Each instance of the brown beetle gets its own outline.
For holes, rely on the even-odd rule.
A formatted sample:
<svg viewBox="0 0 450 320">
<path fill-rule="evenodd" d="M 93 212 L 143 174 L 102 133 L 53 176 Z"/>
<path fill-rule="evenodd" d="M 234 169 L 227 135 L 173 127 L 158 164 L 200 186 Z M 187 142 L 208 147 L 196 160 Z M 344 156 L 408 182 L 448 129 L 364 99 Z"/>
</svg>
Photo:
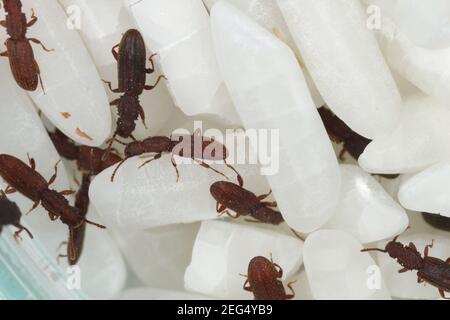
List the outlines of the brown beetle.
<svg viewBox="0 0 450 320">
<path fill-rule="evenodd" d="M 55 147 L 60 155 L 66 159 L 76 161 L 79 169 L 93 175 L 97 174 L 109 167 L 122 161 L 122 158 L 116 154 L 99 148 L 84 146 L 78 146 L 60 131 L 56 130 L 55 132 L 49 132 L 49 135 Z"/>
<path fill-rule="evenodd" d="M 239 181 L 242 181 L 240 174 L 230 165 L 225 161 L 228 156 L 228 151 L 224 145 L 212 139 L 202 136 L 201 130 L 197 129 L 193 135 L 181 135 L 176 138 L 161 136 L 150 137 L 140 141 L 135 141 L 128 144 L 121 143 L 125 145 L 125 158 L 115 169 L 111 177 L 112 183 L 119 167 L 129 158 L 147 153 L 152 153 L 156 154 L 151 159 L 144 162 L 140 167 L 160 158 L 163 153 L 171 153 L 178 156 L 186 158 L 190 158 L 203 167 L 212 170 L 226 178 L 226 176 L 203 161 L 204 160 L 211 160 L 216 161 L 223 160 L 227 167 L 235 172 Z M 172 155 L 172 164 L 176 170 L 177 178 L 177 182 L 179 179 L 179 172 L 175 160 Z"/>
<path fill-rule="evenodd" d="M 4 7 L 6 14 L 6 20 L 0 21 L 0 25 L 6 28 L 9 38 L 5 41 L 7 51 L 0 53 L 0 56 L 8 57 L 12 73 L 18 85 L 25 90 L 32 91 L 36 90 L 39 81 L 44 92 L 44 88 L 40 74 L 39 66 L 36 61 L 34 55 L 30 42 L 40 44 L 46 52 L 53 51 L 48 49 L 37 38 L 26 38 L 27 28 L 32 26 L 39 20 L 32 11 L 31 20 L 27 22 L 26 16 L 22 11 L 22 5 L 20 0 L 3 0 Z"/>
<path fill-rule="evenodd" d="M 0 234 L 4 226 L 11 225 L 15 226 L 18 230 L 16 231 L 14 235 L 16 239 L 21 239 L 20 234 L 22 231 L 26 231 L 31 239 L 33 236 L 29 230 L 23 226 L 22 226 L 20 222 L 22 214 L 19 208 L 16 203 L 9 200 L 3 190 L 0 190 Z"/>
<path fill-rule="evenodd" d="M 83 249 L 84 242 L 86 230 L 86 223 L 84 223 L 77 228 L 69 227 L 69 237 L 68 241 L 63 244 L 67 244 L 67 255 L 59 254 L 58 259 L 62 257 L 68 257 L 69 265 L 75 265 L 79 260 L 81 256 Z M 81 217 L 86 217 L 89 207 L 90 200 L 89 199 L 89 188 L 91 181 L 91 175 L 84 173 L 80 187 L 76 195 L 75 207 L 79 209 Z"/>
<path fill-rule="evenodd" d="M 132 134 L 136 126 L 135 122 L 140 116 L 145 126 L 145 113 L 139 102 L 139 97 L 144 90 L 151 90 L 158 84 L 161 79 L 166 79 L 163 75 L 159 76 L 154 85 L 146 85 L 146 74 L 150 74 L 155 71 L 153 59 L 154 55 L 150 56 L 149 60 L 151 64 L 151 68 L 146 68 L 146 49 L 144 41 L 140 32 L 134 29 L 130 29 L 124 34 L 120 43 L 112 48 L 112 53 L 118 64 L 118 89 L 113 89 L 110 81 L 104 81 L 113 93 L 124 93 L 121 97 L 111 102 L 111 106 L 117 106 L 118 112 L 117 128 L 109 144 L 108 149 L 109 149 L 117 135 L 123 138 L 131 138 L 136 141 Z M 115 51 L 118 47 L 118 52 Z"/>
<path fill-rule="evenodd" d="M 243 289 L 253 293 L 255 300 L 287 300 L 295 297 L 295 293 L 292 287 L 292 282 L 287 285 L 292 293 L 287 295 L 283 283 L 278 279 L 281 279 L 283 275 L 283 271 L 281 267 L 272 261 L 262 256 L 258 256 L 251 259 L 248 268 L 247 280 L 245 281 Z"/>
<path fill-rule="evenodd" d="M 81 227 L 84 223 L 88 223 L 104 229 L 105 227 L 96 223 L 89 221 L 80 214 L 80 209 L 70 206 L 68 200 L 64 197 L 74 192 L 70 190 L 58 192 L 49 188 L 54 182 L 57 176 L 57 168 L 59 161 L 55 166 L 55 172 L 48 182 L 35 170 L 35 160 L 29 157 L 30 166 L 13 156 L 5 154 L 0 154 L 0 175 L 9 185 L 5 193 L 12 193 L 18 191 L 25 196 L 35 202 L 30 212 L 40 204 L 46 209 L 52 221 L 59 219 L 71 229 Z"/>
<path fill-rule="evenodd" d="M 445 261 L 438 258 L 429 256 L 429 248 L 433 248 L 433 242 L 429 245 L 425 246 L 423 259 L 420 253 L 411 241 L 406 247 L 400 242 L 397 241 L 398 236 L 386 244 L 385 249 L 373 248 L 362 249 L 361 252 L 376 251 L 388 253 L 390 257 L 397 260 L 397 261 L 403 268 L 399 270 L 399 273 L 415 270 L 417 270 L 418 281 L 419 283 L 426 282 L 438 288 L 440 295 L 445 299 L 450 299 L 445 297 L 445 292 L 450 292 L 450 257 Z"/>
<path fill-rule="evenodd" d="M 366 147 L 372 140 L 366 138 L 356 133 L 331 111 L 323 106 L 318 111 L 327 132 L 332 141 L 339 144 L 343 142 L 343 148 L 339 156 L 340 161 L 344 160 L 344 155 L 347 151 L 356 161 L 363 152 Z M 395 179 L 400 175 L 396 174 L 376 174 L 379 176 L 389 179 Z"/>
<path fill-rule="evenodd" d="M 273 202 L 261 201 L 269 196 L 271 192 L 265 195 L 257 196 L 254 193 L 243 188 L 241 182 L 239 185 L 226 181 L 217 181 L 210 186 L 210 193 L 217 202 L 216 209 L 219 214 L 226 214 L 231 217 L 236 218 L 242 215 L 245 216 L 250 216 L 256 219 L 257 221 L 277 225 L 283 222 L 284 220 L 280 212 L 273 210 L 272 207 L 277 207 L 277 203 Z M 232 216 L 227 209 L 234 211 L 236 215 Z"/>
</svg>

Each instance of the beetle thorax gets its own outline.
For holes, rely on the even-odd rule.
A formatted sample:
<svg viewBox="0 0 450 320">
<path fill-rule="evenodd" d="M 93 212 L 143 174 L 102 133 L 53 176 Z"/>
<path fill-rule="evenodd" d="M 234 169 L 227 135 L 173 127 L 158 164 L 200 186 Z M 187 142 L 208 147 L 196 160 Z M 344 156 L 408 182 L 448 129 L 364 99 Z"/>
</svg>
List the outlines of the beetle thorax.
<svg viewBox="0 0 450 320">
<path fill-rule="evenodd" d="M 27 31 L 27 23 L 25 14 L 20 13 L 19 15 L 8 15 L 6 21 L 7 32 L 11 39 L 14 40 L 19 40 L 24 39 Z M 16 20 L 21 19 L 18 21 Z"/>
<path fill-rule="evenodd" d="M 64 196 L 60 194 L 56 191 L 47 189 L 42 192 L 41 199 L 42 206 L 50 213 L 59 216 L 62 222 L 70 226 L 78 226 L 85 220 L 80 215 L 78 209 L 70 206 L 68 200 Z"/>
<path fill-rule="evenodd" d="M 386 247 L 390 257 L 397 259 L 398 263 L 402 266 L 410 270 L 417 270 L 422 268 L 423 263 L 423 259 L 421 255 L 418 251 L 412 249 L 412 248 L 404 246 L 398 242 L 389 242 Z"/>
</svg>

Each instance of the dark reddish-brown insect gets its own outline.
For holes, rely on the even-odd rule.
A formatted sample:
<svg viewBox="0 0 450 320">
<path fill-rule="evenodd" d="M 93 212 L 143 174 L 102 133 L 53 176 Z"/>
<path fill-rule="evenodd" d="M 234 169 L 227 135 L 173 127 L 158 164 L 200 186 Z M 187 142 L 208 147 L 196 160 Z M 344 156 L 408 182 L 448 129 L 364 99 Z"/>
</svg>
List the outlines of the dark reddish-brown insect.
<svg viewBox="0 0 450 320">
<path fill-rule="evenodd" d="M 58 258 L 63 257 L 68 257 L 69 265 L 75 265 L 79 260 L 82 253 L 85 236 L 86 228 L 86 224 L 85 222 L 77 228 L 69 227 L 69 240 L 64 244 L 67 244 L 67 254 L 63 255 L 59 255 Z M 76 195 L 75 207 L 79 209 L 81 217 L 86 217 L 89 207 L 90 200 L 89 199 L 89 188 L 91 181 L 91 175 L 84 173 L 80 187 Z"/>
<path fill-rule="evenodd" d="M 67 159 L 76 161 L 79 169 L 89 173 L 95 175 L 113 165 L 122 161 L 121 157 L 114 153 L 108 152 L 103 149 L 85 146 L 78 146 L 60 131 L 56 130 L 55 132 L 49 132 L 50 137 L 58 152 L 61 156 Z"/>
<path fill-rule="evenodd" d="M 152 90 L 164 76 L 160 75 L 154 85 L 146 85 L 146 74 L 150 74 L 154 72 L 154 64 L 152 59 L 155 55 L 150 56 L 149 60 L 151 64 L 151 68 L 146 68 L 146 50 L 144 41 L 140 32 L 134 29 L 130 29 L 124 34 L 120 43 L 112 48 L 112 53 L 118 64 L 118 89 L 113 89 L 110 81 L 104 81 L 113 93 L 124 93 L 121 97 L 111 102 L 111 106 L 117 106 L 118 110 L 118 117 L 116 130 L 110 144 L 111 145 L 116 135 L 118 135 L 123 138 L 131 138 L 136 141 L 132 134 L 136 126 L 135 122 L 140 116 L 145 126 L 145 113 L 139 102 L 139 97 L 144 90 Z M 118 47 L 118 52 L 115 51 Z"/>
<path fill-rule="evenodd" d="M 363 152 L 366 147 L 372 140 L 366 138 L 356 133 L 331 111 L 324 107 L 320 107 L 318 111 L 324 124 L 326 130 L 331 140 L 337 144 L 343 143 L 343 148 L 339 156 L 339 160 L 344 160 L 344 155 L 347 151 L 356 161 Z M 394 179 L 400 175 L 397 174 L 376 174 L 389 179 Z"/>
<path fill-rule="evenodd" d="M 143 163 L 140 167 L 145 165 L 154 160 L 161 158 L 163 153 L 171 153 L 178 156 L 192 159 L 200 165 L 221 175 L 226 177 L 224 174 L 213 168 L 202 160 L 207 160 L 218 161 L 223 160 L 227 166 L 236 173 L 239 181 L 243 181 L 238 172 L 230 165 L 225 162 L 228 155 L 228 151 L 224 145 L 212 139 L 208 138 L 202 136 L 201 130 L 196 130 L 193 135 L 180 135 L 175 140 L 171 137 L 160 136 L 150 137 L 142 141 L 136 141 L 126 144 L 125 153 L 125 158 L 115 169 L 111 177 L 112 182 L 118 169 L 128 158 L 148 153 L 154 153 L 155 156 Z M 176 171 L 178 182 L 179 176 L 179 172 L 174 158 L 172 155 L 172 163 Z"/>
<path fill-rule="evenodd" d="M 272 261 L 262 256 L 256 256 L 249 262 L 247 279 L 244 284 L 244 290 L 252 292 L 255 300 L 286 300 L 291 299 L 296 295 L 292 287 L 292 282 L 287 285 L 292 293 L 287 295 L 283 283 L 278 279 L 281 279 L 283 275 L 283 271 L 281 267 Z"/>
<path fill-rule="evenodd" d="M 31 239 L 33 236 L 29 230 L 23 226 L 22 226 L 20 222 L 22 214 L 19 208 L 16 203 L 9 200 L 3 190 L 0 190 L 0 234 L 4 226 L 10 225 L 14 226 L 18 229 L 15 233 L 15 239 L 21 239 L 20 234 L 22 231 L 26 231 Z"/>
<path fill-rule="evenodd" d="M 226 214 L 234 218 L 237 218 L 242 215 L 245 216 L 251 216 L 259 222 L 268 223 L 278 225 L 284 221 L 281 213 L 272 209 L 273 208 L 277 207 L 277 202 L 262 201 L 272 193 L 270 192 L 264 195 L 257 196 L 252 192 L 243 188 L 243 183 L 238 184 L 226 181 L 219 181 L 212 184 L 210 188 L 210 193 L 217 202 L 216 209 L 219 214 Z M 227 209 L 234 211 L 237 214 L 233 217 Z"/>
<path fill-rule="evenodd" d="M 55 166 L 55 172 L 48 182 L 35 170 L 35 159 L 29 158 L 30 166 L 11 155 L 0 154 L 0 175 L 9 185 L 5 193 L 12 193 L 18 191 L 28 198 L 35 202 L 30 212 L 40 204 L 46 209 L 52 221 L 59 219 L 72 230 L 81 227 L 85 222 L 101 228 L 106 228 L 103 226 L 92 222 L 83 217 L 79 209 L 69 205 L 69 203 L 65 196 L 74 193 L 70 190 L 58 192 L 49 188 L 52 183 L 56 180 L 57 174 L 57 168 L 59 161 Z"/>
<path fill-rule="evenodd" d="M 27 28 L 32 26 L 39 20 L 32 11 L 31 20 L 27 22 L 27 18 L 22 11 L 22 5 L 20 0 L 3 0 L 4 7 L 6 14 L 6 20 L 0 21 L 0 25 L 6 28 L 9 38 L 5 41 L 7 51 L 0 53 L 1 56 L 9 58 L 11 70 L 18 85 L 25 90 L 32 91 L 36 90 L 39 81 L 43 90 L 44 89 L 40 75 L 39 67 L 34 57 L 34 54 L 30 42 L 40 44 L 45 51 L 53 51 L 46 48 L 39 39 L 26 37 Z"/>
<path fill-rule="evenodd" d="M 423 212 L 422 215 L 423 219 L 430 225 L 436 228 L 445 231 L 449 231 L 450 233 L 450 218 L 438 214 L 434 214 L 428 213 Z"/>
<path fill-rule="evenodd" d="M 362 252 L 373 251 L 377 251 L 389 254 L 390 257 L 397 260 L 397 261 L 403 268 L 399 270 L 399 274 L 408 271 L 417 270 L 418 281 L 419 283 L 426 282 L 438 288 L 440 295 L 446 299 L 445 292 L 450 292 L 450 257 L 445 261 L 428 255 L 429 249 L 433 247 L 433 244 L 425 246 L 423 258 L 415 245 L 411 242 L 406 246 L 397 241 L 398 235 L 392 241 L 388 242 L 384 249 L 374 248 L 369 248 L 361 250 Z"/>
</svg>

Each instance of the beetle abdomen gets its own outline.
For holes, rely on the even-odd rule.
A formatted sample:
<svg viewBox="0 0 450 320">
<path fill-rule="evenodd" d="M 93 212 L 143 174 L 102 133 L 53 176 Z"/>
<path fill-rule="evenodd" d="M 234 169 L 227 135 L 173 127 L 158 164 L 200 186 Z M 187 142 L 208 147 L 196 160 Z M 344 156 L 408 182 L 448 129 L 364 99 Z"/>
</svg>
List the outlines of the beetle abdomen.
<svg viewBox="0 0 450 320">
<path fill-rule="evenodd" d="M 140 32 L 134 29 L 129 29 L 122 38 L 119 48 L 118 70 L 119 88 L 128 94 L 136 96 L 142 94 L 146 79 L 146 50 L 144 41 Z"/>
<path fill-rule="evenodd" d="M 10 65 L 11 70 L 14 77 L 19 86 L 25 90 L 30 91 L 36 90 L 38 83 L 39 68 L 35 60 L 32 48 L 28 40 L 27 39 L 19 40 L 14 40 L 8 39 L 6 43 Z"/>
</svg>

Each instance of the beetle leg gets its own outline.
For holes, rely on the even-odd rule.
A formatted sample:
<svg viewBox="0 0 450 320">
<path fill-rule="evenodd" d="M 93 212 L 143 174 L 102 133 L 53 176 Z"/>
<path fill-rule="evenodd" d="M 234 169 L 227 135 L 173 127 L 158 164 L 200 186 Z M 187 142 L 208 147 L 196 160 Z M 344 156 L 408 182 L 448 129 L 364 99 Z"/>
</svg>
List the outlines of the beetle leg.
<svg viewBox="0 0 450 320">
<path fill-rule="evenodd" d="M 247 219 L 244 220 L 244 221 L 252 223 L 264 223 L 262 221 Z"/>
<path fill-rule="evenodd" d="M 33 204 L 32 208 L 25 214 L 27 215 L 37 208 L 39 206 L 40 202 L 40 200 L 38 201 L 37 201 Z"/>
<path fill-rule="evenodd" d="M 76 255 L 74 246 L 72 245 L 74 242 L 74 236 L 73 227 L 69 227 L 69 237 L 68 246 L 67 255 L 69 258 L 69 260 L 74 260 L 76 259 Z"/>
<path fill-rule="evenodd" d="M 428 257 L 429 253 L 429 248 L 432 248 L 434 244 L 434 238 L 431 243 L 431 244 L 425 246 L 424 251 L 424 257 Z"/>
<path fill-rule="evenodd" d="M 8 194 L 12 194 L 18 191 L 16 189 L 11 187 L 12 186 L 7 186 L 6 190 L 5 188 L 5 193 Z"/>
<path fill-rule="evenodd" d="M 36 163 L 34 159 L 35 158 L 30 157 L 29 153 L 27 153 L 28 160 L 31 168 L 34 172 L 36 167 Z"/>
<path fill-rule="evenodd" d="M 76 183 L 79 188 L 81 185 L 76 175 L 76 171 L 74 168 L 73 173 L 73 179 L 75 183 Z"/>
<path fill-rule="evenodd" d="M 0 22 L 0 26 L 4 27 L 5 29 L 6 27 L 6 21 L 5 20 L 1 20 Z"/>
<path fill-rule="evenodd" d="M 438 288 L 438 290 L 440 294 L 443 299 L 450 300 L 450 296 L 448 299 L 445 295 L 445 292 L 443 288 Z"/>
<path fill-rule="evenodd" d="M 33 7 L 31 10 L 32 12 L 31 19 L 29 22 L 28 20 L 27 27 L 31 27 L 32 26 L 36 23 L 38 19 L 36 15 L 35 14 Z"/>
<path fill-rule="evenodd" d="M 146 69 L 146 73 L 150 74 L 154 72 L 155 70 L 153 58 L 154 57 L 158 55 L 158 53 L 156 53 L 152 54 L 149 58 L 149 62 L 151 63 L 151 67 Z"/>
<path fill-rule="evenodd" d="M 399 270 L 398 269 L 398 273 L 403 273 L 409 271 L 409 269 L 407 268 L 403 268 Z"/>
<path fill-rule="evenodd" d="M 59 260 L 62 258 L 66 258 L 69 256 L 66 254 L 59 254 L 56 259 L 57 260 L 57 264 L 60 265 L 61 261 Z"/>
<path fill-rule="evenodd" d="M 223 210 L 225 211 L 220 212 L 219 217 L 223 215 L 224 214 L 225 214 L 231 218 L 236 219 L 239 217 L 240 217 L 240 213 L 236 213 L 236 215 L 234 216 L 227 210 Z"/>
<path fill-rule="evenodd" d="M 8 57 L 8 51 L 3 51 L 5 52 L 1 52 L 0 55 L 2 57 Z"/>
<path fill-rule="evenodd" d="M 47 49 L 40 40 L 39 40 L 35 38 L 28 38 L 28 40 L 36 44 L 42 45 L 41 46 L 43 49 L 44 50 L 47 52 L 50 52 L 55 50 L 53 49 Z"/>
<path fill-rule="evenodd" d="M 211 167 L 211 166 L 204 162 L 196 159 L 193 159 L 193 161 L 197 163 L 201 166 L 207 169 L 209 169 L 213 171 L 222 176 L 228 180 L 230 179 L 226 176 L 226 175 L 219 171 Z"/>
<path fill-rule="evenodd" d="M 179 171 L 177 165 L 177 164 L 173 155 L 172 154 L 171 161 L 171 162 L 176 171 L 177 178 L 176 181 L 177 182 L 179 181 L 179 177 L 180 177 Z"/>
<path fill-rule="evenodd" d="M 118 52 L 116 51 L 116 47 L 117 49 L 120 45 L 120 43 L 118 44 L 113 47 L 112 47 L 111 51 L 113 56 L 116 61 L 118 61 Z"/>
<path fill-rule="evenodd" d="M 138 167 L 139 169 L 146 165 L 147 164 L 153 161 L 154 160 L 160 159 L 162 154 L 160 153 L 157 154 L 152 158 L 151 159 L 146 161 L 141 165 Z"/>
<path fill-rule="evenodd" d="M 157 86 L 161 79 L 163 79 L 167 80 L 167 79 L 164 75 L 160 75 L 154 85 L 145 85 L 144 88 L 146 90 L 151 90 L 155 88 Z"/>
<path fill-rule="evenodd" d="M 93 225 L 101 229 L 106 229 L 106 226 L 96 223 L 86 219 L 84 219 L 84 222 L 88 224 Z"/>
<path fill-rule="evenodd" d="M 145 120 L 145 113 L 141 105 L 139 105 L 139 114 L 143 124 L 146 130 L 147 128 L 148 130 Z"/>
<path fill-rule="evenodd" d="M 267 207 L 271 207 L 276 208 L 278 206 L 276 201 L 272 202 L 265 201 L 261 202 L 263 204 Z"/>
<path fill-rule="evenodd" d="M 420 278 L 419 275 L 417 281 L 419 284 L 424 282 L 426 281 L 422 278 Z"/>
<path fill-rule="evenodd" d="M 294 281 L 292 281 L 287 284 L 287 286 L 290 290 L 291 292 L 291 294 L 286 294 L 285 299 L 291 299 L 295 297 L 295 292 L 292 287 L 292 284 L 296 282 L 296 280 Z"/>
<path fill-rule="evenodd" d="M 31 232 L 26 228 L 19 223 L 14 224 L 14 226 L 19 229 L 15 232 L 14 237 L 19 240 L 22 240 L 21 236 L 20 238 L 20 233 L 24 231 L 26 231 L 30 238 L 33 239 L 33 236 Z"/>
<path fill-rule="evenodd" d="M 262 195 L 261 195 L 256 198 L 260 201 L 263 200 L 272 194 L 272 190 L 270 190 L 269 193 Z"/>
<path fill-rule="evenodd" d="M 338 159 L 342 161 L 346 160 L 345 159 L 344 156 L 346 152 L 346 150 L 344 147 L 339 154 Z"/>
<path fill-rule="evenodd" d="M 272 262 L 275 267 L 278 268 L 277 272 L 278 272 L 277 276 L 278 278 L 282 278 L 283 276 L 283 269 L 277 264 L 273 262 Z"/>
<path fill-rule="evenodd" d="M 243 286 L 243 289 L 246 291 L 253 292 L 253 291 L 249 283 L 249 281 L 247 278 Z"/>
<path fill-rule="evenodd" d="M 41 75 L 39 66 L 37 62 L 35 60 L 34 62 L 35 66 L 37 75 L 38 76 L 40 85 L 42 90 L 44 94 L 46 94 L 44 85 Z"/>
<path fill-rule="evenodd" d="M 68 242 L 66 241 L 65 241 L 61 242 L 61 243 L 56 250 L 57 251 L 61 250 L 61 249 L 63 246 L 68 244 Z"/>
<path fill-rule="evenodd" d="M 226 207 L 218 202 L 216 202 L 216 212 L 220 214 L 221 213 L 226 210 Z"/>
<path fill-rule="evenodd" d="M 115 89 L 112 88 L 112 85 L 110 81 L 107 81 L 102 79 L 103 82 L 108 85 L 109 89 L 113 92 L 116 93 L 120 93 L 122 92 L 119 88 Z"/>
<path fill-rule="evenodd" d="M 76 191 L 72 190 L 64 190 L 60 192 L 59 193 L 59 194 L 65 196 L 72 195 L 76 193 Z"/>
<path fill-rule="evenodd" d="M 60 160 L 55 164 L 54 169 L 54 173 L 53 175 L 48 182 L 48 184 L 49 186 L 53 184 L 55 181 L 57 177 L 58 169 L 57 169 L 59 164 L 61 160 Z"/>
<path fill-rule="evenodd" d="M 118 106 L 120 102 L 121 99 L 119 98 L 117 99 L 116 99 L 110 102 L 110 106 Z"/>
<path fill-rule="evenodd" d="M 48 213 L 49 217 L 51 221 L 54 221 L 58 219 L 59 217 L 59 216 L 53 213 L 49 212 Z"/>
</svg>

